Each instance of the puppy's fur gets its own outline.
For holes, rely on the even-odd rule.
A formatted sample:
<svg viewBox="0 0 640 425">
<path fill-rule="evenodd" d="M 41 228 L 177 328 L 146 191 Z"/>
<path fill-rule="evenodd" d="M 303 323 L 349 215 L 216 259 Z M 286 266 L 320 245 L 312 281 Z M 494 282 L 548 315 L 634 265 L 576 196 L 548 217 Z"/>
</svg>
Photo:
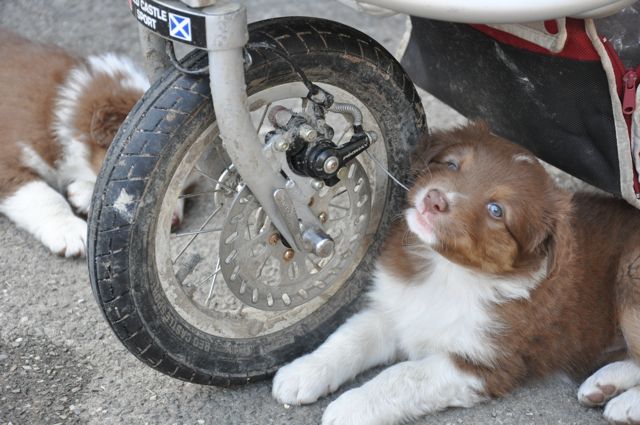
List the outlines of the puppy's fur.
<svg viewBox="0 0 640 425">
<path fill-rule="evenodd" d="M 607 404 L 604 413 L 608 420 L 626 424 L 640 424 L 640 212 L 620 200 L 585 194 L 570 195 L 557 188 L 533 154 L 494 135 L 483 124 L 475 124 L 433 137 L 430 144 L 419 147 L 414 165 L 417 179 L 410 193 L 404 221 L 394 226 L 378 261 L 368 308 L 348 320 L 317 350 L 280 369 L 273 380 L 273 396 L 281 402 L 292 404 L 312 403 L 370 367 L 397 361 L 364 386 L 345 392 L 327 407 L 322 424 L 392 424 L 452 406 L 469 406 L 506 393 L 530 377 L 561 371 L 574 376 L 583 376 L 606 364 L 583 383 L 578 392 L 579 402 L 590 406 Z"/>
<path fill-rule="evenodd" d="M 149 85 L 145 75 L 126 58 L 112 54 L 108 54 L 80 59 L 55 46 L 34 43 L 8 31 L 0 29 L 0 141 L 0 211 L 18 225 L 31 233 L 53 252 L 66 256 L 84 255 L 87 229 L 86 222 L 73 213 L 87 214 L 96 177 L 108 147 L 125 117 Z"/>
</svg>

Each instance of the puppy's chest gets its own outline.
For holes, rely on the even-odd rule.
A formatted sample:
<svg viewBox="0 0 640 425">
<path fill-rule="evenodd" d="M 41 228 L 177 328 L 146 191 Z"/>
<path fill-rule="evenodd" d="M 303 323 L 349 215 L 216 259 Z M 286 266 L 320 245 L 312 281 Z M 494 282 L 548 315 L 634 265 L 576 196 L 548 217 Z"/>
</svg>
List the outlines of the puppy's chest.
<svg viewBox="0 0 640 425">
<path fill-rule="evenodd" d="M 492 331 L 502 327 L 493 314 L 492 294 L 482 287 L 478 277 L 456 267 L 435 267 L 429 276 L 415 282 L 403 282 L 382 270 L 378 277 L 373 294 L 374 301 L 384 314 L 394 332 L 400 351 L 410 359 L 420 359 L 431 353 L 453 353 L 483 361 L 491 361 L 494 351 L 490 338 Z"/>
</svg>

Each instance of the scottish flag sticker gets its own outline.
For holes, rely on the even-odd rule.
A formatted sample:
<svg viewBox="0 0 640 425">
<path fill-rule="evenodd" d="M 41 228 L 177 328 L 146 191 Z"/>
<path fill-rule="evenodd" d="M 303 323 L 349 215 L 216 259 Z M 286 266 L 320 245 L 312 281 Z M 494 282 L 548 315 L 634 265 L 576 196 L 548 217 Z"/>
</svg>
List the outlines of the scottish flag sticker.
<svg viewBox="0 0 640 425">
<path fill-rule="evenodd" d="M 178 15 L 169 12 L 169 35 L 178 39 L 190 42 L 192 41 L 191 26 L 191 22 L 190 18 Z"/>
</svg>

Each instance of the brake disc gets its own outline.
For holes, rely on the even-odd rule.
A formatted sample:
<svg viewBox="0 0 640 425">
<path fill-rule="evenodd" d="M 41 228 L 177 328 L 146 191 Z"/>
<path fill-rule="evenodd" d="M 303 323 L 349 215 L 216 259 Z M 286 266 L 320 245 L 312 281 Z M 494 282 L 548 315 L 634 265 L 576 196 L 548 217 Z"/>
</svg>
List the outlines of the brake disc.
<svg viewBox="0 0 640 425">
<path fill-rule="evenodd" d="M 346 173 L 339 183 L 331 187 L 325 187 L 318 191 L 309 202 L 311 208 L 323 224 L 323 230 L 333 238 L 335 245 L 334 254 L 327 258 L 318 257 L 311 253 L 294 251 L 278 232 L 246 186 L 239 190 L 226 217 L 221 236 L 219 250 L 221 271 L 230 290 L 246 305 L 263 310 L 287 310 L 303 304 L 322 294 L 355 259 L 356 253 L 368 226 L 371 206 L 371 189 L 365 169 L 355 160 L 346 166 Z"/>
</svg>

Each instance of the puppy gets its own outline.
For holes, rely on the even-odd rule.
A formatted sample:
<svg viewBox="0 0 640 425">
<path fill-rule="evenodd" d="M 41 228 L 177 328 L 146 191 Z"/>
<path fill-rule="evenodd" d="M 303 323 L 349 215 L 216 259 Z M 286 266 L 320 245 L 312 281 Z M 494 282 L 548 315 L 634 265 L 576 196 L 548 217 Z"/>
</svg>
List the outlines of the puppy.
<svg viewBox="0 0 640 425">
<path fill-rule="evenodd" d="M 107 54 L 80 59 L 55 46 L 34 43 L 0 28 L 0 97 L 0 150 L 0 211 L 17 225 L 29 232 L 53 252 L 67 257 L 83 255 L 85 251 L 87 223 L 73 213 L 86 214 L 89 210 L 94 184 L 106 151 L 122 122 L 149 85 L 147 78 L 129 59 L 113 54 Z"/>
<path fill-rule="evenodd" d="M 417 175 L 402 222 L 393 227 L 378 262 L 367 308 L 347 321 L 316 350 L 279 369 L 273 381 L 273 396 L 283 404 L 308 404 L 335 390 L 359 373 L 376 365 L 396 363 L 362 386 L 345 392 L 326 408 L 322 424 L 394 424 L 452 406 L 468 407 L 487 399 L 504 395 L 531 376 L 542 376 L 561 371 L 573 376 L 584 376 L 605 365 L 583 383 L 578 392 L 579 401 L 588 406 L 606 405 L 604 417 L 617 424 L 640 424 L 640 212 L 620 200 L 581 193 L 571 196 L 555 187 L 550 177 L 531 153 L 496 136 L 483 124 L 473 124 L 450 132 L 434 135 L 430 144 L 419 147 L 414 165 Z"/>
</svg>

